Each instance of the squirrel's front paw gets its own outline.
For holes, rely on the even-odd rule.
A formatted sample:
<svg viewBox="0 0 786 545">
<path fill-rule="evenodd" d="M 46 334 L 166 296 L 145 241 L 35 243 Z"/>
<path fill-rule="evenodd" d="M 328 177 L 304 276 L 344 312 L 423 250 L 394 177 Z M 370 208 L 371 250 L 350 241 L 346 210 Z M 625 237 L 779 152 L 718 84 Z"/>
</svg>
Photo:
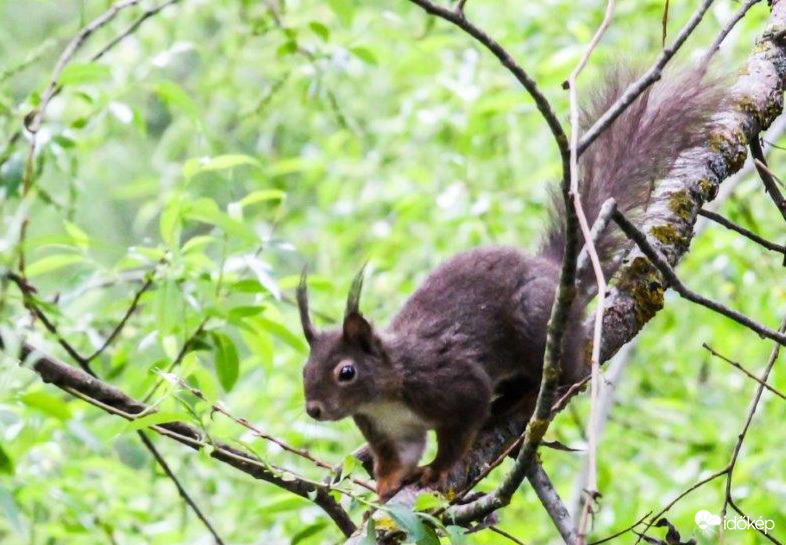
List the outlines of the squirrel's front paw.
<svg viewBox="0 0 786 545">
<path fill-rule="evenodd" d="M 383 476 L 377 477 L 376 490 L 379 498 L 381 502 L 384 502 L 391 498 L 402 486 L 402 480 L 396 475 L 389 475 L 387 476 Z"/>
<path fill-rule="evenodd" d="M 436 468 L 430 465 L 428 465 L 419 469 L 420 476 L 419 481 L 420 486 L 430 486 L 444 491 L 447 486 L 447 481 L 450 469 Z"/>
</svg>

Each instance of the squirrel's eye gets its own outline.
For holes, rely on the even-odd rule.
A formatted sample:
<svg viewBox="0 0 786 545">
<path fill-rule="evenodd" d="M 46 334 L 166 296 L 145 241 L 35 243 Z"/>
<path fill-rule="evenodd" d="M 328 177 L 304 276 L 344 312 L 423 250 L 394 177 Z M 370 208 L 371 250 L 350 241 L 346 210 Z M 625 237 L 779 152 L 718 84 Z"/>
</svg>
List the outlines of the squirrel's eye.
<svg viewBox="0 0 786 545">
<path fill-rule="evenodd" d="M 352 380 L 356 375 L 356 371 L 354 366 L 349 364 L 342 366 L 338 373 L 338 380 L 341 382 L 348 382 Z"/>
</svg>

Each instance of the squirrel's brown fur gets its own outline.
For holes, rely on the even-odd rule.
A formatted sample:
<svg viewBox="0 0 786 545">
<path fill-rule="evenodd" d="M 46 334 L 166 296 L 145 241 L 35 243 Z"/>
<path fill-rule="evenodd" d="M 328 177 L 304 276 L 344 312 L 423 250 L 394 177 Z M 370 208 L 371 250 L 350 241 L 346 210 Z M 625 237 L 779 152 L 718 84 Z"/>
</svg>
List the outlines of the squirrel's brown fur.
<svg viewBox="0 0 786 545">
<path fill-rule="evenodd" d="M 478 431 L 491 416 L 513 408 L 531 414 L 540 384 L 547 323 L 557 286 L 565 238 L 561 196 L 555 197 L 552 218 L 538 254 L 533 256 L 511 247 L 489 247 L 458 254 L 435 269 L 409 298 L 387 328 L 378 331 L 359 312 L 360 276 L 352 288 L 342 329 L 318 332 L 310 322 L 304 281 L 297 293 L 301 318 L 311 352 L 303 371 L 308 414 L 320 420 L 337 420 L 351 415 L 367 440 L 375 460 L 374 471 L 380 498 L 388 498 L 407 480 L 418 476 L 424 484 L 444 483 L 450 469 L 468 451 Z M 581 156 L 581 194 L 588 221 L 593 222 L 603 201 L 612 196 L 622 211 L 633 214 L 646 206 L 653 183 L 664 176 L 680 152 L 700 143 L 722 94 L 717 84 L 702 82 L 694 74 L 682 74 L 656 84 L 636 100 Z M 562 366 L 562 384 L 579 381 L 587 372 L 582 346 L 586 336 L 581 320 L 587 297 L 579 297 L 570 314 Z M 597 93 L 583 118 L 584 128 L 611 105 L 633 79 L 629 71 L 618 70 L 610 77 L 602 91 Z M 613 273 L 615 257 L 624 246 L 620 237 L 609 231 L 597 244 L 608 276 Z M 438 452 L 429 466 L 418 468 L 429 428 L 437 432 Z M 592 281 L 590 276 L 578 280 L 585 286 Z"/>
</svg>

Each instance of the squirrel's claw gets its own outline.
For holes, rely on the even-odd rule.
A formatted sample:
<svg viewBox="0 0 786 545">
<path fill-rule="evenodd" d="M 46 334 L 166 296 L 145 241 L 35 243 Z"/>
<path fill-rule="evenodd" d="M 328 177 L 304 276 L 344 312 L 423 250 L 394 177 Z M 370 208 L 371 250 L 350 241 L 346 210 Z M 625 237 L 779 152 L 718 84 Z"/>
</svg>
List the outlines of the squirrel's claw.
<svg viewBox="0 0 786 545">
<path fill-rule="evenodd" d="M 420 486 L 431 486 L 441 490 L 445 490 L 449 473 L 449 469 L 441 469 L 435 468 L 430 465 L 419 468 L 420 477 L 418 479 Z"/>
</svg>

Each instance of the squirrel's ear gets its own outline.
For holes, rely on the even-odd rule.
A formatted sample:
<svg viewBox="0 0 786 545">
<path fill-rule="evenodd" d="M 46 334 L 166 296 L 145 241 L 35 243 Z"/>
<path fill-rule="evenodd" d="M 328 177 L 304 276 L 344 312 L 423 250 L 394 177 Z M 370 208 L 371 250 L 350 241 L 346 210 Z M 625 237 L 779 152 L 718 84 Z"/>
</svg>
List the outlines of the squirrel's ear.
<svg viewBox="0 0 786 545">
<path fill-rule="evenodd" d="M 316 330 L 311 322 L 308 307 L 307 284 L 307 272 L 306 267 L 304 267 L 301 275 L 300 282 L 297 289 L 296 295 L 302 328 L 303 328 L 304 335 L 309 345 L 311 345 L 316 335 Z"/>
<path fill-rule="evenodd" d="M 358 345 L 369 353 L 374 345 L 374 334 L 372 325 L 358 312 L 350 312 L 345 316 L 343 324 L 343 336 L 345 341 Z"/>
<path fill-rule="evenodd" d="M 363 283 L 365 268 L 365 263 L 358 273 L 354 278 L 348 294 L 345 312 L 345 319 L 352 313 L 360 314 L 359 303 Z"/>
</svg>

